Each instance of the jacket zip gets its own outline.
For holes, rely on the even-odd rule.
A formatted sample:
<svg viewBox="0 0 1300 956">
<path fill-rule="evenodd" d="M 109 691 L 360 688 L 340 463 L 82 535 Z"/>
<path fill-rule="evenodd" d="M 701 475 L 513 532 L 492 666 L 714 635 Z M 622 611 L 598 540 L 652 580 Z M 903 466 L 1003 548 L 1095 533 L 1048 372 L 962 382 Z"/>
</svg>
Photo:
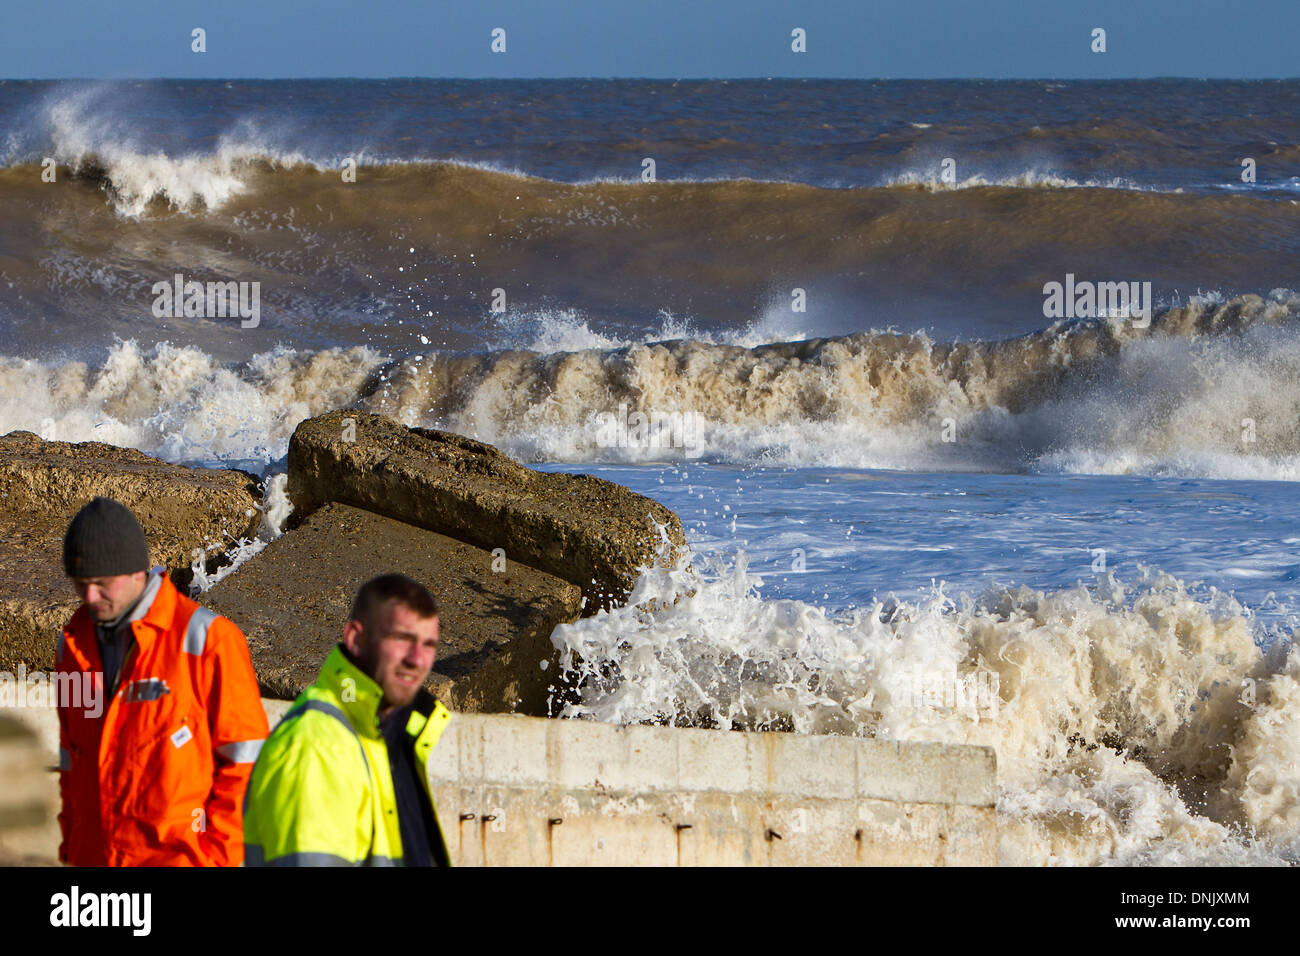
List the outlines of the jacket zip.
<svg viewBox="0 0 1300 956">
<path fill-rule="evenodd" d="M 118 677 L 108 704 L 102 717 L 100 732 L 100 756 L 98 762 L 101 794 L 112 791 L 105 788 L 105 776 L 111 766 L 103 758 L 105 740 L 110 736 L 108 732 L 119 710 L 118 704 L 121 697 L 121 689 L 129 685 L 139 656 L 139 645 L 134 633 L 133 623 L 129 625 L 131 643 L 120 665 Z M 106 835 L 115 831 L 110 827 L 115 821 L 116 801 L 105 801 L 100 799 L 102 832 Z M 107 861 L 110 866 L 118 866 L 119 852 L 110 842 L 111 854 Z M 120 727 L 114 726 L 112 737 L 116 737 Z"/>
</svg>

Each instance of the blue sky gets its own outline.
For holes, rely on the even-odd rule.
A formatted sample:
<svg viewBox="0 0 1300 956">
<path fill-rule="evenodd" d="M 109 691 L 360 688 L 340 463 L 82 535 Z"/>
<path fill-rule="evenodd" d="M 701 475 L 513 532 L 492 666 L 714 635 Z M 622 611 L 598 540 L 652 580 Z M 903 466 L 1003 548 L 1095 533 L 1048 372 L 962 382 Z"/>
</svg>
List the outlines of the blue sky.
<svg viewBox="0 0 1300 956">
<path fill-rule="evenodd" d="M 482 0 L 383 0 L 296 2 L 285 0 L 126 0 L 92 5 L 70 0 L 10 1 L 0 39 L 0 75 L 7 78 L 222 77 L 605 77 L 728 78 L 772 76 L 871 78 L 989 77 L 1098 78 L 1169 76 L 1241 78 L 1300 76 L 1300 0 L 835 0 L 643 0 Z M 798 26 L 807 32 L 807 53 L 791 52 L 791 31 Z M 207 53 L 191 52 L 191 29 L 206 29 Z M 1106 29 L 1107 52 L 1090 51 L 1093 28 Z M 491 30 L 506 29 L 506 52 L 490 51 Z"/>
</svg>

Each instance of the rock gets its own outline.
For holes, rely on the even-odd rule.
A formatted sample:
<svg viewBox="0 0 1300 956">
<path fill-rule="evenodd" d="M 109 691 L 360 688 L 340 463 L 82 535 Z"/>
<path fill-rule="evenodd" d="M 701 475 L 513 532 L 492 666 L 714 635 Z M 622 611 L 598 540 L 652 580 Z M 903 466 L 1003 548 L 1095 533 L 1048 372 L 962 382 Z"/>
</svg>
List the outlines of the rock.
<svg viewBox="0 0 1300 956">
<path fill-rule="evenodd" d="M 622 601 L 632 589 L 642 565 L 654 566 L 667 560 L 659 551 L 666 534 L 673 556 L 686 542 L 678 517 L 662 505 L 618 485 L 592 476 L 543 473 L 525 468 L 490 445 L 447 432 L 403 426 L 388 419 L 351 410 L 340 410 L 300 423 L 291 439 L 288 455 L 288 492 L 298 521 L 328 501 L 346 503 L 461 540 L 488 551 L 502 548 L 509 562 L 521 562 L 579 586 L 585 598 L 584 615 Z"/>
<path fill-rule="evenodd" d="M 576 586 L 514 561 L 494 573 L 492 554 L 449 537 L 350 506 L 330 502 L 314 511 L 301 525 L 269 544 L 263 551 L 201 597 L 201 603 L 236 622 L 245 632 L 263 693 L 269 697 L 292 698 L 316 679 L 324 659 L 340 640 L 355 593 L 363 582 L 382 573 L 401 572 L 428 586 L 440 605 L 440 647 L 428 688 L 454 710 L 546 714 L 547 689 L 557 675 L 556 650 L 548 640 L 556 624 L 577 619 L 581 594 Z"/>
<path fill-rule="evenodd" d="M 234 539 L 253 537 L 261 520 L 257 479 L 243 472 L 185 468 L 153 458 L 136 450 L 92 442 L 76 444 L 44 441 L 30 432 L 15 432 L 0 437 L 0 670 L 13 671 L 21 662 L 31 669 L 50 669 L 59 633 L 79 603 L 62 570 L 62 538 L 73 515 L 95 496 L 110 497 L 132 508 L 147 533 L 152 563 L 168 568 L 177 582 L 187 585 L 194 548 L 213 549 L 210 561 Z"/>
</svg>

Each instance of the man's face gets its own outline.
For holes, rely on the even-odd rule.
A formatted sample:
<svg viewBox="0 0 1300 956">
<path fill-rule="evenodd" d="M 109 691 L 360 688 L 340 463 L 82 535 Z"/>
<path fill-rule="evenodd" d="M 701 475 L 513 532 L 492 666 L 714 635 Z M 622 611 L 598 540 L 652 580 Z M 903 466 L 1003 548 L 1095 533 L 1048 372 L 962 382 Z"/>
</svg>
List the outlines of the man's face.
<svg viewBox="0 0 1300 956">
<path fill-rule="evenodd" d="M 359 665 L 382 689 L 384 697 L 380 710 L 404 706 L 412 701 L 429 674 L 434 663 L 439 639 L 439 622 L 437 617 L 422 618 L 406 605 L 390 599 L 381 606 L 374 616 L 373 626 L 354 620 L 348 622 L 344 632 L 344 645 Z"/>
<path fill-rule="evenodd" d="M 108 622 L 117 618 L 139 598 L 145 588 L 147 572 L 142 571 L 134 573 L 106 577 L 84 578 L 72 578 L 73 585 L 81 601 L 85 604 L 94 620 L 98 622 Z"/>
</svg>

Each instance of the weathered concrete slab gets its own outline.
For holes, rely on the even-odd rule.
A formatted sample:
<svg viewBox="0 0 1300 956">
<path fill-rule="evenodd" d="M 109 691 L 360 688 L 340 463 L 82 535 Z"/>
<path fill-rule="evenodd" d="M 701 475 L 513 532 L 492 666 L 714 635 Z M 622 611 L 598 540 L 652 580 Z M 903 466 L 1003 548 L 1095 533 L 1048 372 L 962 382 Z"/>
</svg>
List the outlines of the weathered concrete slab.
<svg viewBox="0 0 1300 956">
<path fill-rule="evenodd" d="M 0 781 L 4 782 L 0 790 L 0 866 L 53 862 L 57 854 L 58 837 L 57 832 L 58 793 L 57 784 L 50 772 L 51 766 L 50 754 L 57 751 L 57 718 L 53 721 L 55 728 L 53 744 L 47 746 L 26 722 L 0 715 Z M 53 848 L 48 846 L 48 836 L 52 824 L 54 831 Z M 55 712 L 47 710 L 43 713 L 52 717 Z"/>
<path fill-rule="evenodd" d="M 435 752 L 432 780 L 454 858 L 463 865 L 996 865 L 996 758 L 992 748 L 769 733 L 747 733 L 645 726 L 620 727 L 583 721 L 529 720 L 507 715 L 457 715 Z"/>
<path fill-rule="evenodd" d="M 288 493 L 300 518 L 329 501 L 346 503 L 456 538 L 489 551 L 502 548 L 508 557 L 578 585 L 587 599 L 584 614 L 623 599 L 634 585 L 639 566 L 654 566 L 663 537 L 655 526 L 660 524 L 674 547 L 684 547 L 685 539 L 678 517 L 662 505 L 608 481 L 585 475 L 548 474 L 525 468 L 491 446 L 447 432 L 405 427 L 383 417 L 342 409 L 301 423 L 292 437 L 288 454 Z"/>
<path fill-rule="evenodd" d="M 48 762 L 42 758 L 42 751 L 36 734 L 22 723 L 11 718 L 0 717 L 0 778 L 6 782 L 0 790 L 0 831 L 41 824 L 51 815 L 45 773 L 49 768 Z"/>
<path fill-rule="evenodd" d="M 459 865 L 649 865 L 672 866 L 767 865 L 997 865 L 996 752 L 986 747 L 645 726 L 619 727 L 583 721 L 540 719 L 514 715 L 455 714 L 436 749 L 431 781 L 454 861 Z M 51 760 L 57 744 L 57 721 L 53 709 L 2 711 L 36 728 Z M 28 841 L 27 849 L 52 859 L 58 844 L 57 824 L 46 823 L 41 840 Z M 288 701 L 262 701 L 273 727 L 290 706 Z M 819 782 L 823 770 L 835 779 L 826 789 Z"/>
<path fill-rule="evenodd" d="M 317 678 L 322 662 L 341 637 L 356 590 L 366 580 L 382 573 L 401 572 L 427 585 L 440 603 L 440 646 L 429 688 L 456 711 L 515 711 L 545 715 L 548 689 L 556 673 L 556 651 L 548 639 L 556 624 L 577 618 L 581 594 L 576 586 L 519 563 L 507 561 L 502 571 L 494 571 L 493 555 L 471 545 L 361 509 L 331 502 L 315 511 L 303 524 L 268 545 L 262 552 L 202 596 L 202 604 L 236 622 L 246 634 L 263 694 L 290 699 Z"/>
<path fill-rule="evenodd" d="M 59 633 L 79 603 L 62 570 L 62 538 L 73 515 L 96 495 L 108 496 L 132 508 L 147 533 L 152 563 L 169 568 L 175 578 L 187 583 L 194 548 L 212 548 L 211 560 L 235 539 L 254 536 L 261 519 L 257 479 L 243 472 L 184 468 L 135 451 L 101 443 L 48 442 L 26 431 L 0 436 L 0 670 L 14 670 L 20 662 L 31 668 L 50 668 Z"/>
</svg>

